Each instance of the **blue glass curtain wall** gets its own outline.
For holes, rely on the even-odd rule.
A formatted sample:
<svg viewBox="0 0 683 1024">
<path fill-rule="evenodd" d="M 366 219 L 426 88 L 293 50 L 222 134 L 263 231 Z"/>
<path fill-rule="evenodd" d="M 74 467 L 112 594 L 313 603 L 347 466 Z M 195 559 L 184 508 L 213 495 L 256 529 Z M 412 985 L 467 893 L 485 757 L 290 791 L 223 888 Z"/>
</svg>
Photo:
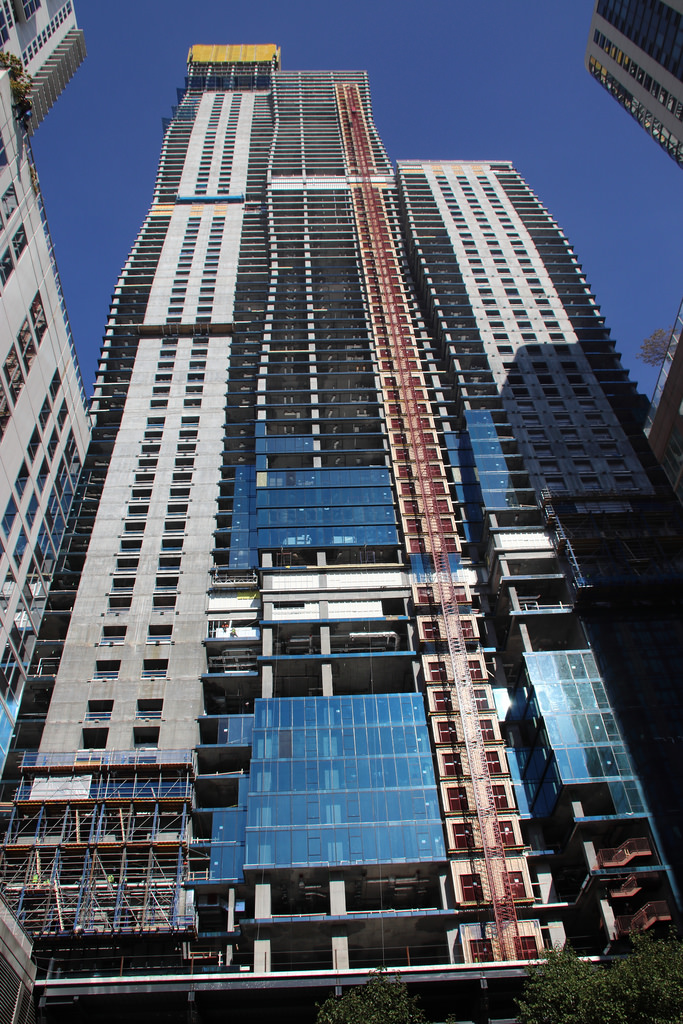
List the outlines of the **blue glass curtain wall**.
<svg viewBox="0 0 683 1024">
<path fill-rule="evenodd" d="M 246 868 L 438 861 L 446 856 L 427 727 L 421 697 L 415 693 L 374 696 L 256 700 L 246 837 Z"/>
</svg>

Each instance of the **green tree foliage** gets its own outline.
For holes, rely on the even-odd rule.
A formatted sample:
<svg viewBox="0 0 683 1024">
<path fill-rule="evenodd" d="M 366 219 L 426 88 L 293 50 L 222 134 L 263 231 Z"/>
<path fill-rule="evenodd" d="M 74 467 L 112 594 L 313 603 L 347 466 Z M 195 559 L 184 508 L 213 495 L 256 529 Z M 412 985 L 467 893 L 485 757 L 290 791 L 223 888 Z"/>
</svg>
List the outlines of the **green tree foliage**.
<svg viewBox="0 0 683 1024">
<path fill-rule="evenodd" d="M 20 115 L 26 114 L 31 107 L 30 93 L 32 86 L 32 78 L 25 71 L 21 59 L 12 53 L 0 52 L 0 68 L 4 68 L 9 72 L 11 89 L 13 102 L 19 110 Z"/>
<path fill-rule="evenodd" d="M 410 996 L 407 987 L 398 974 L 390 974 L 384 968 L 371 973 L 366 984 L 351 988 L 338 998 L 331 996 L 318 1006 L 316 1024 L 427 1024 L 426 1018 L 419 1004 L 419 998 Z"/>
<path fill-rule="evenodd" d="M 656 940 L 649 934 L 634 936 L 632 953 L 609 968 L 597 967 L 580 959 L 571 948 L 552 951 L 544 963 L 531 969 L 518 1006 L 520 1024 L 683 1024 L 683 945 L 672 933 L 668 939 Z"/>
<path fill-rule="evenodd" d="M 656 329 L 648 338 L 644 339 L 636 357 L 648 365 L 658 367 L 663 363 L 668 347 L 672 332 L 672 327 Z"/>
</svg>

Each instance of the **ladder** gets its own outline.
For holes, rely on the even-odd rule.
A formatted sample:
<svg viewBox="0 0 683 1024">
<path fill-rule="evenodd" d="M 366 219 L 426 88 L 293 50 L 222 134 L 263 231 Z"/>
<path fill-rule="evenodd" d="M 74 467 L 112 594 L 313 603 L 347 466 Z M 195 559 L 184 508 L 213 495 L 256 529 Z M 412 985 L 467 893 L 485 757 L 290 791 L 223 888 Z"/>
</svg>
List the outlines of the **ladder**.
<svg viewBox="0 0 683 1024">
<path fill-rule="evenodd" d="M 436 480 L 444 476 L 430 472 L 434 446 L 423 425 L 425 411 L 424 383 L 420 376 L 420 348 L 412 330 L 410 305 L 402 284 L 401 260 L 382 192 L 384 175 L 377 171 L 369 130 L 358 85 L 337 85 L 337 101 L 372 322 L 378 351 L 382 357 L 389 359 L 397 385 L 405 440 L 403 461 L 421 505 L 422 540 L 434 567 L 433 591 L 438 600 L 453 673 L 453 689 L 461 719 L 483 849 L 487 880 L 496 926 L 493 948 L 497 960 L 523 959 L 516 909 L 507 872 L 505 854 L 471 675 L 450 564 L 446 533 L 439 512 Z"/>
</svg>

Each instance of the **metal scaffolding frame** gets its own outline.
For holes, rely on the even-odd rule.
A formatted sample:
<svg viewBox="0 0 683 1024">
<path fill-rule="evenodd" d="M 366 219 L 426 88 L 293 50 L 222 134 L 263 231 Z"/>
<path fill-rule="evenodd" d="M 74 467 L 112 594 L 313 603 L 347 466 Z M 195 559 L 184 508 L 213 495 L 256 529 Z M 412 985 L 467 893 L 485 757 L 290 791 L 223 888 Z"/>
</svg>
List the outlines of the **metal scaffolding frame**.
<svg viewBox="0 0 683 1024">
<path fill-rule="evenodd" d="M 48 764 L 24 764 L 24 779 L 17 794 L 0 856 L 0 881 L 4 895 L 23 927 L 34 936 L 64 934 L 194 932 L 195 922 L 183 888 L 187 866 L 193 771 L 191 761 L 164 757 L 139 759 L 124 751 L 118 760 L 115 752 L 106 752 L 106 757 L 78 760 L 72 755 L 51 755 Z"/>
</svg>

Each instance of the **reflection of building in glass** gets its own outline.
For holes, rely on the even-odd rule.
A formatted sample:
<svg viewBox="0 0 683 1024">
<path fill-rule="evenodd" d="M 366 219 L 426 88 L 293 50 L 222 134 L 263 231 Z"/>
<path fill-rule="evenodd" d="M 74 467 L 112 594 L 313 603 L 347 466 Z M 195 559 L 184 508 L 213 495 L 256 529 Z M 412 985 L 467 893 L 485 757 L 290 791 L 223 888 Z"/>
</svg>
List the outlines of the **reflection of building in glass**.
<svg viewBox="0 0 683 1024">
<path fill-rule="evenodd" d="M 597 0 L 593 16 L 585 59 L 588 70 L 677 163 L 683 164 L 683 0 L 657 0 L 656 4 L 643 0 Z"/>
<path fill-rule="evenodd" d="M 679 500 L 683 503 L 683 348 L 678 349 L 683 325 L 683 304 L 678 313 L 666 354 L 657 382 L 646 425 L 646 433 L 655 455 L 662 466 Z"/>
<path fill-rule="evenodd" d="M 433 1020 L 456 1010 L 461 1019 L 510 1018 L 524 962 L 566 938 L 593 955 L 626 949 L 629 929 L 662 928 L 676 912 L 675 883 L 682 862 L 676 822 L 663 802 L 664 780 L 683 777 L 680 744 L 662 744 L 663 732 L 683 733 L 679 673 L 683 525 L 673 495 L 657 490 L 658 471 L 638 423 L 639 404 L 567 239 L 510 163 L 402 162 L 394 174 L 373 125 L 366 75 L 358 72 L 282 72 L 273 46 L 200 46 L 191 49 L 187 85 L 165 135 L 154 201 L 117 285 L 94 396 L 94 436 L 31 668 L 50 659 L 49 704 L 38 749 L 28 750 L 0 861 L 6 895 L 51 971 L 39 979 L 45 1017 L 150 1015 L 252 1018 L 262 1008 L 310 1019 L 315 1001 L 375 966 L 398 967 L 434 1001 Z"/>
</svg>

